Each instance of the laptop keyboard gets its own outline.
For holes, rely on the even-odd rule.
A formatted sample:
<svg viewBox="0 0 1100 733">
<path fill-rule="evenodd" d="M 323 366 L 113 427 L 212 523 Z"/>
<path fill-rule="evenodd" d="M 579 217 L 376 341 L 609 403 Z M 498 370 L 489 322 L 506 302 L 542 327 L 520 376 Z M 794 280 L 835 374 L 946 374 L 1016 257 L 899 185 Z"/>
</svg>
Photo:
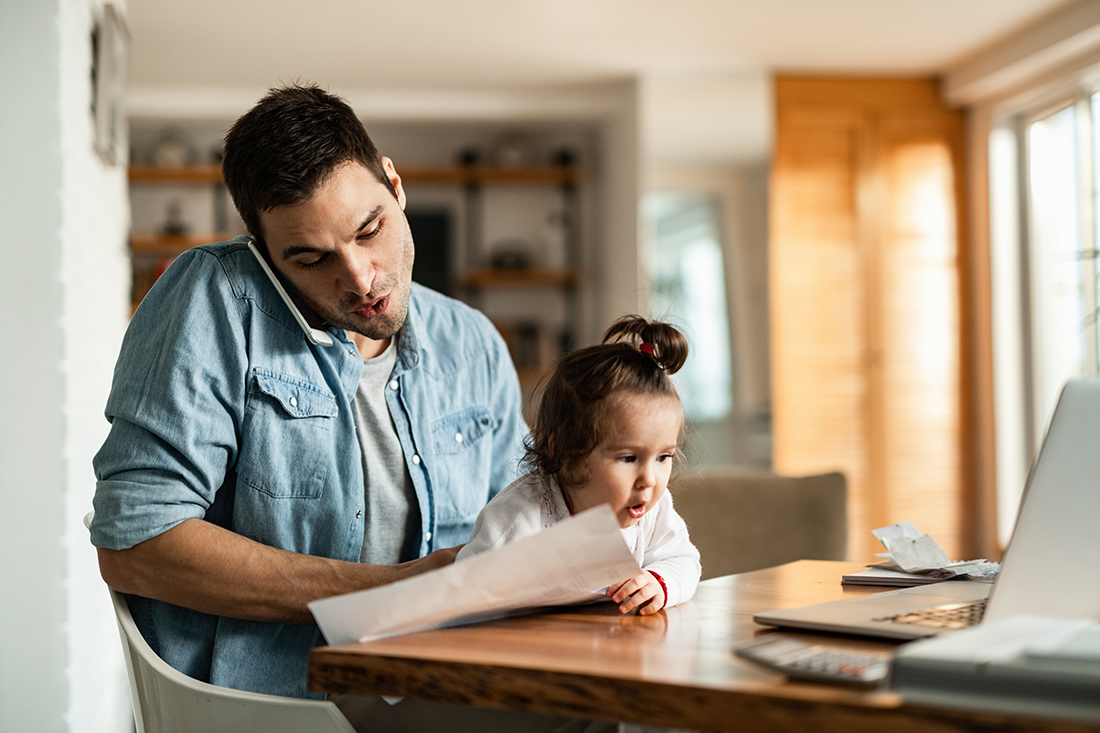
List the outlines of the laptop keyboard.
<svg viewBox="0 0 1100 733">
<path fill-rule="evenodd" d="M 918 611 L 905 613 L 873 619 L 878 622 L 890 622 L 946 629 L 961 629 L 976 625 L 980 622 L 984 613 L 988 598 L 974 601 L 947 604 L 923 609 Z"/>
</svg>

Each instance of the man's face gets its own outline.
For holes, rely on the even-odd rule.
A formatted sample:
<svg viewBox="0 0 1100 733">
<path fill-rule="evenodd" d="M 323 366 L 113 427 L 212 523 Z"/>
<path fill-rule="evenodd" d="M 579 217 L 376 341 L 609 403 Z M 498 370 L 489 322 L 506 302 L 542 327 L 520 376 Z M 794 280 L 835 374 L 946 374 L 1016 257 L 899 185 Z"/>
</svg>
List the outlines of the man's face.
<svg viewBox="0 0 1100 733">
<path fill-rule="evenodd" d="M 382 351 L 386 341 L 402 327 L 407 313 L 415 248 L 404 212 L 405 196 L 399 179 L 389 159 L 383 158 L 385 170 L 398 194 L 397 198 L 362 165 L 352 162 L 339 167 L 308 201 L 299 205 L 277 207 L 259 214 L 270 261 L 300 301 L 319 319 L 380 344 L 371 344 L 355 338 L 366 358 Z"/>
</svg>

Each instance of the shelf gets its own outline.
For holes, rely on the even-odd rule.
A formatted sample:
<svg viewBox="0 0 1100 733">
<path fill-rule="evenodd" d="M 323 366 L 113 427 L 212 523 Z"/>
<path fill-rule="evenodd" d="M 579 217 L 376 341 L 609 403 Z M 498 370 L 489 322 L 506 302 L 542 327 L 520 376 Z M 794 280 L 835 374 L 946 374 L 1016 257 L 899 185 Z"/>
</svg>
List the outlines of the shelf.
<svg viewBox="0 0 1100 733">
<path fill-rule="evenodd" d="M 580 282 L 580 270 L 571 268 L 557 269 L 534 268 L 516 269 L 503 269 L 484 268 L 468 270 L 464 273 L 461 279 L 462 286 L 468 288 L 519 287 L 574 287 Z"/>
<path fill-rule="evenodd" d="M 578 183 L 581 177 L 579 166 L 567 166 L 497 167 L 493 166 L 423 166 L 410 165 L 397 167 L 398 173 L 403 181 L 426 183 L 461 184 L 537 184 L 562 185 Z"/>
<path fill-rule="evenodd" d="M 131 165 L 128 169 L 129 180 L 133 182 L 207 184 L 222 182 L 221 167 L 217 164 L 200 165 L 176 167 L 145 165 Z"/>
<path fill-rule="evenodd" d="M 130 249 L 134 253 L 175 255 L 193 247 L 216 242 L 227 241 L 234 237 L 229 233 L 223 232 L 220 233 L 172 235 L 156 234 L 135 234 L 130 236 Z"/>
</svg>

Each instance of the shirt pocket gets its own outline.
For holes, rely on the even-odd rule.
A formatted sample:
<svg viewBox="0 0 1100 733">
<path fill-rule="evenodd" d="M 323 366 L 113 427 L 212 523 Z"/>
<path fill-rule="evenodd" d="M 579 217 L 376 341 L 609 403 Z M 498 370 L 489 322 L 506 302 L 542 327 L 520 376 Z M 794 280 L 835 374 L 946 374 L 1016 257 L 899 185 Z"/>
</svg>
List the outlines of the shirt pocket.
<svg viewBox="0 0 1100 733">
<path fill-rule="evenodd" d="M 472 407 L 435 421 L 431 429 L 436 468 L 434 472 L 440 490 L 435 493 L 438 521 L 444 525 L 469 523 L 475 518 L 488 499 L 488 480 L 492 455 L 492 434 L 496 424 L 486 407 Z"/>
<path fill-rule="evenodd" d="M 336 399 L 332 394 L 304 381 L 260 369 L 254 370 L 244 422 L 241 453 L 237 469 L 239 481 L 256 490 L 275 498 L 315 498 L 321 496 L 333 455 L 332 423 L 338 412 Z"/>
</svg>

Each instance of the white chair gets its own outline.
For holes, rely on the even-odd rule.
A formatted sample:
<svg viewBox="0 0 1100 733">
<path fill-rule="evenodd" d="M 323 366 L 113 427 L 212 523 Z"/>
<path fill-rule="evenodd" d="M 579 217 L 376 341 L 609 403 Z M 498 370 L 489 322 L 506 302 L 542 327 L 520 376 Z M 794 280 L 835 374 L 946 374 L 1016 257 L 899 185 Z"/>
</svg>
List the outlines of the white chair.
<svg viewBox="0 0 1100 733">
<path fill-rule="evenodd" d="M 224 688 L 193 679 L 173 668 L 156 655 L 140 633 L 131 615 L 124 595 L 109 590 L 117 618 L 129 680 L 137 733 L 307 733 L 356 733 L 333 702 L 283 697 Z M 85 525 L 90 526 L 92 514 L 85 516 Z"/>
</svg>

